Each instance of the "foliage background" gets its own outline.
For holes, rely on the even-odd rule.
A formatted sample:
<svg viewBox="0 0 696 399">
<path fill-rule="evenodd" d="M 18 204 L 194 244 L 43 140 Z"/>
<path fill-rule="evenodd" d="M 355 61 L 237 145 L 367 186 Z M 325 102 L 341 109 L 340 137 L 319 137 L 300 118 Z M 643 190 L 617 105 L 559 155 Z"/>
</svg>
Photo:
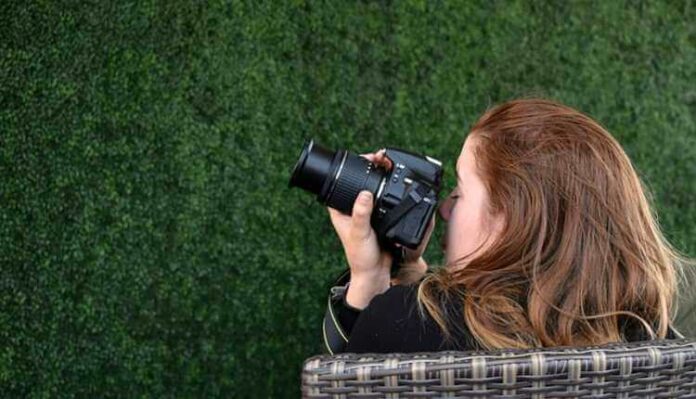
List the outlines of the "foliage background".
<svg viewBox="0 0 696 399">
<path fill-rule="evenodd" d="M 324 209 L 308 194 L 286 186 L 305 137 L 313 137 L 322 145 L 365 153 L 387 145 L 420 151 L 443 160 L 447 166 L 447 190 L 453 186 L 452 167 L 470 125 L 488 106 L 519 96 L 540 95 L 561 101 L 593 116 L 619 139 L 653 194 L 662 227 L 677 249 L 696 257 L 696 23 L 695 2 L 549 1 L 376 2 L 372 1 L 213 2 L 150 1 L 7 1 L 0 5 L 0 339 L 0 391 L 3 397 L 297 397 L 302 360 L 321 351 L 320 326 L 328 284 L 345 267 L 342 249 Z M 695 300 L 682 299 L 677 325 L 691 336 L 696 335 Z M 426 252 L 431 266 L 443 261 L 436 244 Z M 444 226 L 440 222 L 433 240 L 438 243 Z"/>
</svg>

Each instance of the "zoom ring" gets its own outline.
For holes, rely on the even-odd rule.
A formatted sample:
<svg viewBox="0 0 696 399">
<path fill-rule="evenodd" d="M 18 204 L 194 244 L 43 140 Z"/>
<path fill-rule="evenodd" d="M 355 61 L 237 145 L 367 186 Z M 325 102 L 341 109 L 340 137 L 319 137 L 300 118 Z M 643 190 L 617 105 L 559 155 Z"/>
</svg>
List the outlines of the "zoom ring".
<svg viewBox="0 0 696 399">
<path fill-rule="evenodd" d="M 366 188 L 365 185 L 366 181 L 369 176 L 368 169 L 368 161 L 360 157 L 348 153 L 346 159 L 331 196 L 327 204 L 334 208 L 347 213 L 351 213 L 356 198 L 360 191 Z"/>
</svg>

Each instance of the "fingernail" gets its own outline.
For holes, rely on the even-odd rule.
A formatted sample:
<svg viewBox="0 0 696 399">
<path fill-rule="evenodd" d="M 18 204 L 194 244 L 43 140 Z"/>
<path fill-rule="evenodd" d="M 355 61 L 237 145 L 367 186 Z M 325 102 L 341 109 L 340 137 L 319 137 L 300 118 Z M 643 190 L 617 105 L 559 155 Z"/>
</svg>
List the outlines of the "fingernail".
<svg viewBox="0 0 696 399">
<path fill-rule="evenodd" d="M 360 200 L 364 202 L 367 202 L 371 200 L 372 196 L 371 192 L 367 191 L 362 191 L 360 194 Z"/>
</svg>

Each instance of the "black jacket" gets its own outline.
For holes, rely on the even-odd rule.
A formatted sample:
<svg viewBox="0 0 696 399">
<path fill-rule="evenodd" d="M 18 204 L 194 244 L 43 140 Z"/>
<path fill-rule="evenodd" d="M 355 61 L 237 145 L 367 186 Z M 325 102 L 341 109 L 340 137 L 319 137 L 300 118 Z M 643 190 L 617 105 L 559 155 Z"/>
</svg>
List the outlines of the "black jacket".
<svg viewBox="0 0 696 399">
<path fill-rule="evenodd" d="M 454 337 L 450 342 L 446 342 L 440 328 L 425 310 L 425 319 L 421 319 L 417 307 L 417 285 L 398 285 L 391 287 L 385 292 L 374 297 L 366 308 L 361 311 L 351 307 L 345 301 L 345 297 L 333 302 L 334 316 L 347 339 L 343 352 L 362 353 L 372 353 L 411 352 L 451 350 L 478 350 L 483 349 L 473 337 L 464 322 L 449 328 Z M 628 342 L 650 339 L 638 323 L 624 323 L 624 334 Z M 442 308 L 453 315 L 460 314 L 461 308 L 455 305 L 447 305 Z M 679 338 L 670 327 L 667 339 Z"/>
</svg>

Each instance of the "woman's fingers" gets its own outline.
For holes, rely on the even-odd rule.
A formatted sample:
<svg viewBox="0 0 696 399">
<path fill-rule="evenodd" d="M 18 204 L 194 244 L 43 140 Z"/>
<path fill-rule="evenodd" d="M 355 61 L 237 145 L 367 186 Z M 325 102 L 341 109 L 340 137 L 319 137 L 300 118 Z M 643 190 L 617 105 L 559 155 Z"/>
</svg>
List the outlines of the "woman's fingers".
<svg viewBox="0 0 696 399">
<path fill-rule="evenodd" d="M 351 229 L 352 238 L 355 240 L 366 240 L 370 237 L 372 228 L 370 222 L 373 205 L 373 201 L 372 192 L 365 190 L 361 191 L 354 204 L 352 212 Z"/>
<path fill-rule="evenodd" d="M 344 214 L 337 210 L 330 207 L 326 207 L 330 216 L 330 219 L 333 225 L 339 229 L 344 230 L 342 229 L 347 229 L 351 222 L 351 216 Z"/>
<path fill-rule="evenodd" d="M 389 158 L 385 156 L 385 148 L 373 153 L 361 154 L 360 155 L 367 159 L 371 162 L 383 167 L 387 168 L 389 171 L 392 167 L 392 163 Z"/>
</svg>

